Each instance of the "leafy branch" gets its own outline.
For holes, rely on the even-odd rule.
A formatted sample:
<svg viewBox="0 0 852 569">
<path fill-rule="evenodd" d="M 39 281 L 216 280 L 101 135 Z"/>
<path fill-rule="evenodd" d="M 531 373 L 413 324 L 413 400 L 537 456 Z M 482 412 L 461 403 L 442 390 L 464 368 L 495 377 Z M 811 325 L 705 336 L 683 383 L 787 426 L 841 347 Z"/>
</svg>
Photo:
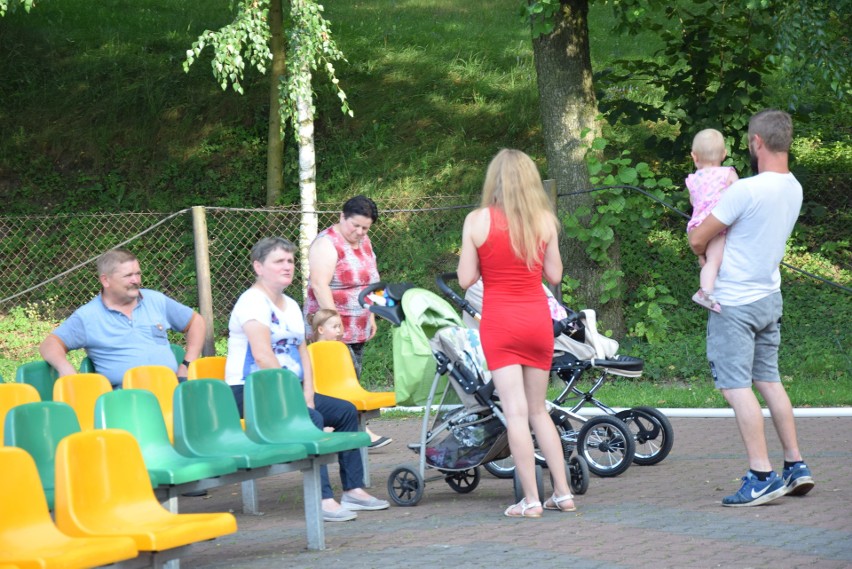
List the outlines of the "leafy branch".
<svg viewBox="0 0 852 569">
<path fill-rule="evenodd" d="M 349 116 L 354 114 L 349 106 L 346 94 L 339 85 L 334 66 L 332 61 L 347 61 L 331 37 L 329 22 L 322 16 L 323 6 L 311 0 L 291 0 L 291 25 L 287 32 L 289 41 L 288 45 L 287 74 L 283 79 L 280 94 L 282 125 L 289 119 L 293 125 L 298 123 L 298 101 L 312 101 L 311 75 L 308 70 L 316 71 L 321 64 L 341 101 L 341 112 Z M 316 110 L 311 104 L 311 114 Z"/>
<path fill-rule="evenodd" d="M 593 206 L 580 206 L 562 222 L 565 236 L 581 241 L 589 258 L 604 268 L 601 278 L 601 303 L 624 297 L 623 272 L 612 268 L 619 265 L 612 256 L 612 247 L 621 228 L 647 233 L 652 231 L 664 213 L 659 205 L 676 186 L 670 178 L 658 177 L 647 162 L 634 163 L 627 149 L 609 160 L 600 158 L 610 142 L 604 138 L 595 138 L 586 155 L 591 185 L 598 188 Z M 662 340 L 669 322 L 662 307 L 677 303 L 665 283 L 652 280 L 634 292 L 639 300 L 634 306 L 644 316 L 631 327 L 630 331 L 634 336 L 643 337 L 650 343 Z M 642 194 L 649 195 L 659 201 L 650 204 Z M 566 286 L 570 291 L 577 283 L 567 282 Z"/>
<path fill-rule="evenodd" d="M 344 114 L 353 115 L 345 93 L 339 85 L 332 61 L 346 60 L 331 37 L 329 22 L 322 17 L 323 6 L 312 0 L 290 0 L 289 28 L 285 32 L 288 42 L 287 74 L 279 80 L 282 124 L 288 119 L 295 125 L 298 114 L 297 101 L 311 100 L 311 76 L 308 70 L 315 70 L 322 65 L 342 104 L 341 109 Z M 224 91 L 230 87 L 240 94 L 244 94 L 243 85 L 246 63 L 264 75 L 273 56 L 270 47 L 269 0 L 235 0 L 236 14 L 234 21 L 216 31 L 206 30 L 186 53 L 186 59 L 183 64 L 184 71 L 188 72 L 191 65 L 199 58 L 202 51 L 209 46 L 213 51 L 212 67 L 214 76 Z"/>
<path fill-rule="evenodd" d="M 14 13 L 20 4 L 26 12 L 29 13 L 31 9 L 35 4 L 35 0 L 0 0 L 0 17 L 4 17 L 7 13 Z"/>
</svg>

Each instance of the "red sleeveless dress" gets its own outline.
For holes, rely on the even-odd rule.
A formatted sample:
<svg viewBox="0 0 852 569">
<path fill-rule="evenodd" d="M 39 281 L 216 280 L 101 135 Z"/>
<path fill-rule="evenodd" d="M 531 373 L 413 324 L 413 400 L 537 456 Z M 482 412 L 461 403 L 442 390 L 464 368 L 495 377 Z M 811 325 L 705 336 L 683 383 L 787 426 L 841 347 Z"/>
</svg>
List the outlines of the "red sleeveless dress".
<svg viewBox="0 0 852 569">
<path fill-rule="evenodd" d="M 490 214 L 490 227 L 487 239 L 477 250 L 484 287 L 480 331 L 482 345 L 489 369 L 494 370 L 510 365 L 517 364 L 549 370 L 553 356 L 554 342 L 553 329 L 546 295 L 542 286 L 542 264 L 537 262 L 530 271 L 524 261 L 516 256 L 511 246 L 505 213 L 499 208 L 493 206 L 489 208 Z"/>
</svg>

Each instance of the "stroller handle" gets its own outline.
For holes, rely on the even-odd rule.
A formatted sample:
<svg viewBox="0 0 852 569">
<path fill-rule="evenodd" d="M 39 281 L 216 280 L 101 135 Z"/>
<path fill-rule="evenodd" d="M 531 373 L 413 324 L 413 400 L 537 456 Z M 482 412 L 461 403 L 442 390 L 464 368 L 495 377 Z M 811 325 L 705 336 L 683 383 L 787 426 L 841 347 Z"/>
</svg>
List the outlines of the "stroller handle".
<svg viewBox="0 0 852 569">
<path fill-rule="evenodd" d="M 448 285 L 446 281 L 458 281 L 458 276 L 456 272 L 439 274 L 436 278 L 436 283 L 440 291 L 451 300 L 465 312 L 477 320 L 481 320 L 481 315 L 476 311 L 470 303 L 457 293 Z"/>
<path fill-rule="evenodd" d="M 360 306 L 388 321 L 395 326 L 400 326 L 405 317 L 401 303 L 403 294 L 415 286 L 408 282 L 396 283 L 387 283 L 380 281 L 368 285 L 358 294 L 358 301 Z"/>
<path fill-rule="evenodd" d="M 471 304 L 452 289 L 446 281 L 458 280 L 457 272 L 440 274 L 436 278 L 436 283 L 441 292 L 450 299 L 465 312 L 472 316 L 477 320 L 481 320 L 481 316 Z M 557 337 L 569 330 L 578 321 L 582 318 L 582 314 L 563 306 L 567 313 L 567 318 L 553 322 L 553 336 Z"/>
<path fill-rule="evenodd" d="M 377 281 L 379 282 L 372 283 L 366 287 L 359 293 L 358 298 L 359 305 L 363 308 L 367 308 L 369 303 L 365 302 L 367 296 L 375 291 L 384 289 L 386 285 L 383 281 Z"/>
</svg>

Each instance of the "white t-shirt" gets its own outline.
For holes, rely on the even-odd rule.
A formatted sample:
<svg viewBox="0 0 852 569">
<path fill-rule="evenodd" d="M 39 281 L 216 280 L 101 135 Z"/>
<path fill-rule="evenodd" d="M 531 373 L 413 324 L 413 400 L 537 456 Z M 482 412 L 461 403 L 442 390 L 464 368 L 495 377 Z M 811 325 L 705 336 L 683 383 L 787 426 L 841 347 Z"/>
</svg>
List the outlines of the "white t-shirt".
<svg viewBox="0 0 852 569">
<path fill-rule="evenodd" d="M 225 372 L 225 379 L 229 385 L 242 385 L 247 375 L 260 369 L 256 363 L 243 327 L 248 322 L 254 320 L 269 328 L 270 332 L 272 348 L 282 368 L 287 368 L 303 380 L 304 372 L 298 348 L 305 340 L 305 326 L 301 310 L 296 301 L 283 294 L 285 305 L 283 310 L 279 308 L 261 291 L 251 287 L 240 296 L 232 311 L 229 322 L 228 351 Z"/>
<path fill-rule="evenodd" d="M 741 179 L 730 186 L 711 213 L 719 220 L 729 226 L 722 263 L 715 285 L 714 295 L 722 305 L 738 306 L 752 303 L 780 290 L 781 281 L 779 265 L 784 255 L 787 241 L 798 218 L 803 199 L 802 186 L 791 173 L 765 172 L 752 177 Z"/>
</svg>

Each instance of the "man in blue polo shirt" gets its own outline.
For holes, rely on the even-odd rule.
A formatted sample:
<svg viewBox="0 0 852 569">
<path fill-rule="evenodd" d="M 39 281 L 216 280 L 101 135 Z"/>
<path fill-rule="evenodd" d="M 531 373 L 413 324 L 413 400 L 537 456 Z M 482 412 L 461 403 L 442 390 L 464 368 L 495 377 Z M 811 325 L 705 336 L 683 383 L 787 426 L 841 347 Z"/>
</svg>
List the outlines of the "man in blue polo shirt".
<svg viewBox="0 0 852 569">
<path fill-rule="evenodd" d="M 180 378 L 186 377 L 189 362 L 200 356 L 206 332 L 204 319 L 190 308 L 156 291 L 141 288 L 141 271 L 137 257 L 125 249 L 113 249 L 98 258 L 97 268 L 102 289 L 100 294 L 77 310 L 42 342 L 39 349 L 43 359 L 55 368 L 61 377 L 77 372 L 67 359 L 67 352 L 76 349 L 85 349 L 97 372 L 107 377 L 114 387 L 120 387 L 125 372 L 130 368 L 142 365 L 164 365 L 174 370 Z M 183 332 L 186 337 L 186 358 L 177 363 L 166 332 L 171 329 Z"/>
</svg>

